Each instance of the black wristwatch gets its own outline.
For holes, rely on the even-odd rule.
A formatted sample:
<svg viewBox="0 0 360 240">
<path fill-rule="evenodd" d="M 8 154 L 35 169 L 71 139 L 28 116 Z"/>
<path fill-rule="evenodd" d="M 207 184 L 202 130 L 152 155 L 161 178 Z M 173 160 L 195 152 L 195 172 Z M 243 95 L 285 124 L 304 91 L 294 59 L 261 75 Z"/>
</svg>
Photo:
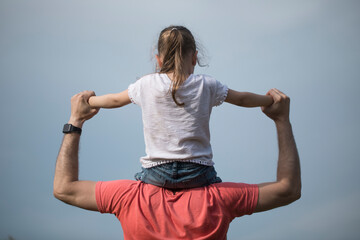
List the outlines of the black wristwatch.
<svg viewBox="0 0 360 240">
<path fill-rule="evenodd" d="M 76 127 L 71 124 L 65 124 L 63 128 L 63 133 L 67 134 L 68 133 L 77 132 L 75 133 L 81 134 L 82 130 L 81 128 Z"/>
</svg>

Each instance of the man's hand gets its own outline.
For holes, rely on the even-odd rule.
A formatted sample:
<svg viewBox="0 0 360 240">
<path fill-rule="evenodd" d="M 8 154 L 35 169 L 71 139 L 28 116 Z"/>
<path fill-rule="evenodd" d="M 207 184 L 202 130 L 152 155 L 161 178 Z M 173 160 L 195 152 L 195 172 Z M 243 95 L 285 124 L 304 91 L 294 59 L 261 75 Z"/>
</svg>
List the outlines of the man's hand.
<svg viewBox="0 0 360 240">
<path fill-rule="evenodd" d="M 272 89 L 268 91 L 267 95 L 271 96 L 275 102 L 271 105 L 266 107 L 262 107 L 262 111 L 270 118 L 276 122 L 279 121 L 289 121 L 290 100 L 291 99 L 279 90 L 277 89 Z"/>
<path fill-rule="evenodd" d="M 88 100 L 91 96 L 95 96 L 95 93 L 92 91 L 84 91 L 75 95 L 71 98 L 71 114 L 70 118 L 69 123 L 77 127 L 82 127 L 83 123 L 87 120 L 91 118 L 98 113 L 99 109 L 100 108 L 91 108 L 88 102 Z"/>
</svg>

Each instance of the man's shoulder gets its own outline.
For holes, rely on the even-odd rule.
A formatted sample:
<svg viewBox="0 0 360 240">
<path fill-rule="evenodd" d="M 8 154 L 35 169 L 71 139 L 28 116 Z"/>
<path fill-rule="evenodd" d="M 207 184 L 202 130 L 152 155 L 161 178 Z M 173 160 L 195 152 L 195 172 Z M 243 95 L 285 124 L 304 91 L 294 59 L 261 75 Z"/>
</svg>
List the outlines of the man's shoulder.
<svg viewBox="0 0 360 240">
<path fill-rule="evenodd" d="M 110 181 L 98 181 L 96 184 L 97 191 L 98 190 L 102 189 L 100 190 L 113 191 L 111 190 L 115 191 L 119 189 L 128 188 L 136 188 L 139 183 L 138 181 L 132 180 L 112 180 Z"/>
<path fill-rule="evenodd" d="M 241 183 L 229 182 L 223 182 L 221 183 L 217 183 L 207 186 L 207 191 L 214 197 L 224 200 L 230 200 L 230 201 L 238 199 L 239 197 L 243 197 L 249 195 L 256 195 L 258 190 L 258 185 L 254 184 Z"/>
<path fill-rule="evenodd" d="M 109 191 L 133 191 L 140 192 L 144 195 L 156 195 L 160 194 L 166 196 L 178 195 L 179 198 L 182 195 L 200 195 L 209 194 L 215 197 L 221 197 L 233 195 L 238 195 L 250 191 L 256 190 L 259 187 L 255 184 L 251 184 L 230 182 L 225 182 L 212 184 L 205 187 L 172 191 L 173 190 L 166 189 L 156 186 L 139 181 L 131 180 L 114 180 L 112 181 L 100 181 L 97 183 L 97 187 Z"/>
<path fill-rule="evenodd" d="M 256 188 L 259 187 L 255 184 L 242 183 L 232 182 L 220 182 L 222 183 L 217 183 L 209 185 L 208 188 L 211 189 L 215 189 L 219 191 L 239 191 Z"/>
</svg>

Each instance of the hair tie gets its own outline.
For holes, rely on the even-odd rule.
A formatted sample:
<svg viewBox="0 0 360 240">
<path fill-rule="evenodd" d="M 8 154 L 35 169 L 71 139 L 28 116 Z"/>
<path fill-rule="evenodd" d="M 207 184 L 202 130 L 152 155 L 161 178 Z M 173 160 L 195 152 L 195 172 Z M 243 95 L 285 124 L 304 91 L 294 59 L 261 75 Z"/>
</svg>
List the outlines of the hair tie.
<svg viewBox="0 0 360 240">
<path fill-rule="evenodd" d="M 172 32 L 174 30 L 179 30 L 175 27 L 173 28 L 172 28 L 170 32 Z"/>
</svg>

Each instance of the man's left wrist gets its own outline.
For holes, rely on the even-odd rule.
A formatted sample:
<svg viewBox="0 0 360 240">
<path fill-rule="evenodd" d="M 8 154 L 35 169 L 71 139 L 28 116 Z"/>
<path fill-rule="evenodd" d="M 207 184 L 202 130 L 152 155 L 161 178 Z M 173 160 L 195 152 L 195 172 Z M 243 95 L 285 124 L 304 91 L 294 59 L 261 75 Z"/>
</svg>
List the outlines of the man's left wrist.
<svg viewBox="0 0 360 240">
<path fill-rule="evenodd" d="M 84 123 L 85 122 L 78 119 L 72 118 L 70 116 L 70 121 L 69 119 L 68 124 L 70 124 L 78 128 L 82 128 Z"/>
</svg>

